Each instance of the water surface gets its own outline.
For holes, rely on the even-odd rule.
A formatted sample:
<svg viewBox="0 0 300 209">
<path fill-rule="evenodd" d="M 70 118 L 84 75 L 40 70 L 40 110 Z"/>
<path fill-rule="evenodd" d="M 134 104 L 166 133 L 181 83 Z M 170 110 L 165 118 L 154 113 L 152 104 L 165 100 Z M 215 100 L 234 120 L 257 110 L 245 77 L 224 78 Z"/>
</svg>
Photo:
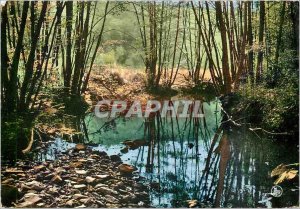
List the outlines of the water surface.
<svg viewBox="0 0 300 209">
<path fill-rule="evenodd" d="M 244 128 L 231 128 L 227 132 L 220 128 L 222 116 L 219 101 L 204 103 L 204 118 L 161 118 L 157 116 L 147 120 L 135 117 L 131 118 L 101 119 L 95 117 L 92 112 L 78 122 L 79 129 L 86 134 L 81 140 L 99 150 L 106 151 L 109 155 L 118 154 L 124 162 L 136 166 L 140 175 L 146 177 L 144 181 L 149 187 L 151 203 L 153 207 L 187 207 L 187 200 L 197 199 L 199 207 L 283 207 L 297 205 L 299 192 L 293 183 L 288 183 L 281 185 L 283 193 L 280 197 L 274 197 L 270 194 L 275 179 L 271 179 L 269 175 L 273 168 L 282 163 L 290 164 L 298 161 L 298 147 L 290 146 L 284 142 L 279 142 L 272 139 L 259 136 Z M 41 159 L 52 159 L 61 151 L 73 147 L 74 143 L 59 138 L 42 154 Z M 130 149 L 125 154 L 123 141 L 137 139 L 147 141 L 147 145 Z"/>
</svg>

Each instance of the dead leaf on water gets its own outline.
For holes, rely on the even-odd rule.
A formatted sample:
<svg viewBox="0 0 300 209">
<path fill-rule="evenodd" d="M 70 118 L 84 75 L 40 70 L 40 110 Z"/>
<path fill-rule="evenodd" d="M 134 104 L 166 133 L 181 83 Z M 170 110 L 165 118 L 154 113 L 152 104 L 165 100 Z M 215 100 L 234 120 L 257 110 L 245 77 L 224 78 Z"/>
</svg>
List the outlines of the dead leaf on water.
<svg viewBox="0 0 300 209">
<path fill-rule="evenodd" d="M 298 171 L 296 170 L 289 170 L 284 172 L 279 176 L 279 178 L 273 183 L 276 185 L 282 183 L 285 179 L 289 180 L 295 178 L 296 174 L 297 176 Z"/>
<path fill-rule="evenodd" d="M 196 200 L 187 200 L 188 206 L 189 208 L 193 208 L 193 207 L 197 206 L 198 201 Z"/>
<path fill-rule="evenodd" d="M 277 176 L 285 172 L 287 169 L 286 165 L 282 164 L 278 165 L 275 169 L 273 169 L 271 173 L 271 177 Z"/>
<path fill-rule="evenodd" d="M 287 177 L 286 178 L 290 180 L 291 179 L 295 178 L 298 172 L 297 170 L 291 170 L 287 173 Z"/>
</svg>

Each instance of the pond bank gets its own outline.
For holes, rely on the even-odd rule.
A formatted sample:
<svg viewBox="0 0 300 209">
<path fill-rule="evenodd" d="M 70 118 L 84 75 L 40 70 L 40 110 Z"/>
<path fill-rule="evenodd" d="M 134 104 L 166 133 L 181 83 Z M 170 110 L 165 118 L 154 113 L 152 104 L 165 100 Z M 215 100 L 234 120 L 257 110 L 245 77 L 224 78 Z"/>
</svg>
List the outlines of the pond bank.
<svg viewBox="0 0 300 209">
<path fill-rule="evenodd" d="M 106 152 L 97 151 L 93 151 L 80 143 L 73 148 L 59 154 L 56 160 L 42 162 L 24 161 L 18 161 L 16 167 L 2 166 L 2 203 L 4 206 L 27 207 L 104 207 L 112 208 L 127 207 L 149 207 L 149 200 L 147 192 L 147 187 L 140 183 L 142 179 L 138 174 L 134 172 L 135 168 L 127 164 L 123 164 L 119 156 L 114 155 L 108 156 Z"/>
</svg>

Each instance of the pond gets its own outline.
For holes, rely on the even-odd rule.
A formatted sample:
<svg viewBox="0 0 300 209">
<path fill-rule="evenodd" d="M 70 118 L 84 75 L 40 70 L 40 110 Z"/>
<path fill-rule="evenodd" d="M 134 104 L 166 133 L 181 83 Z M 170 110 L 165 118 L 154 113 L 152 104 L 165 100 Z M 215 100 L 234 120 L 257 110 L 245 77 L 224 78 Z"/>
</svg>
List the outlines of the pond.
<svg viewBox="0 0 300 209">
<path fill-rule="evenodd" d="M 156 116 L 147 120 L 134 117 L 128 118 L 120 117 L 113 119 L 99 119 L 91 113 L 78 120 L 79 127 L 86 135 L 80 140 L 96 150 L 106 151 L 109 155 L 118 154 L 124 162 L 135 166 L 139 174 L 144 177 L 144 183 L 148 185 L 151 203 L 152 207 L 188 207 L 187 200 L 197 200 L 200 207 L 283 207 L 297 205 L 298 201 L 299 191 L 296 187 L 296 183 L 288 183 L 273 187 L 275 179 L 269 178 L 271 170 L 281 163 L 290 164 L 298 161 L 298 147 L 290 146 L 285 142 L 259 136 L 242 127 L 232 128 L 228 131 L 222 130 L 221 125 L 222 115 L 219 101 L 203 102 L 204 118 L 173 118 L 169 117 L 163 118 Z M 58 137 L 48 148 L 45 152 L 39 154 L 39 160 L 53 159 L 58 153 L 74 146 L 79 141 L 68 142 Z M 271 193 L 272 187 L 283 192 L 279 197 L 273 197 Z"/>
</svg>

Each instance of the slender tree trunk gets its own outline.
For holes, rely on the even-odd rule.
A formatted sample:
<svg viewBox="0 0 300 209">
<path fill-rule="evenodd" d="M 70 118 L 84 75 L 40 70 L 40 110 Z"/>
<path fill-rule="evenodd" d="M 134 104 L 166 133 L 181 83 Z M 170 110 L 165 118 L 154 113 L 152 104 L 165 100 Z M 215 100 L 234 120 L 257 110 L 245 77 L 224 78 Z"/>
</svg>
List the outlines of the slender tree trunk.
<svg viewBox="0 0 300 209">
<path fill-rule="evenodd" d="M 254 56 L 252 46 L 253 48 L 253 42 L 252 25 L 252 2 L 248 2 L 248 44 L 251 49 L 250 50 L 248 54 L 248 72 L 250 77 L 250 81 L 252 85 L 254 82 L 254 77 L 253 60 Z"/>
<path fill-rule="evenodd" d="M 224 93 L 227 94 L 231 92 L 231 78 L 229 70 L 228 55 L 227 41 L 226 37 L 226 33 L 225 22 L 224 22 L 222 9 L 221 2 L 215 2 L 216 10 L 216 17 L 218 24 L 219 29 L 221 34 L 222 48 L 222 69 L 224 77 Z"/>
<path fill-rule="evenodd" d="M 106 4 L 105 8 L 105 12 L 102 25 L 101 30 L 98 36 L 98 38 L 94 52 L 92 56 L 91 63 L 89 69 L 89 70 L 84 81 L 83 86 L 81 92 L 82 93 L 86 90 L 88 83 L 88 82 L 90 75 L 98 50 L 100 46 L 101 40 L 102 42 L 102 37 L 107 16 L 108 12 L 109 1 L 107 1 Z"/>
<path fill-rule="evenodd" d="M 5 103 L 5 99 L 6 95 L 4 95 L 4 92 L 6 92 L 7 85 L 8 79 L 8 69 L 9 59 L 7 49 L 7 35 L 6 37 L 8 20 L 7 11 L 7 3 L 8 5 L 7 1 L 4 6 L 2 8 L 1 35 L 1 101 Z"/>
<path fill-rule="evenodd" d="M 67 1 L 66 4 L 66 43 L 66 62 L 64 80 L 64 85 L 66 93 L 68 93 L 70 89 L 69 90 L 70 86 L 72 71 L 72 48 L 72 35 L 73 9 L 73 2 L 71 1 Z"/>
<path fill-rule="evenodd" d="M 41 9 L 40 15 L 36 28 L 33 40 L 32 39 L 31 47 L 27 62 L 25 68 L 25 74 L 23 83 L 21 88 L 20 95 L 20 111 L 24 111 L 27 109 L 25 100 L 28 86 L 33 74 L 34 63 L 35 53 L 37 48 L 37 44 L 39 39 L 40 31 L 45 18 L 46 11 L 48 3 L 49 2 L 44 1 L 42 7 L 42 11 Z"/>
<path fill-rule="evenodd" d="M 263 70 L 262 67 L 263 69 L 263 42 L 264 34 L 265 16 L 265 3 L 264 1 L 260 1 L 260 15 L 259 32 L 259 40 L 260 50 L 258 53 L 257 63 L 256 74 L 256 81 L 259 82 L 261 81 L 261 78 Z"/>
<path fill-rule="evenodd" d="M 282 35 L 283 29 L 283 25 L 285 17 L 285 13 L 286 1 L 283 1 L 282 4 L 282 6 L 280 14 L 280 20 L 278 32 L 277 37 L 276 49 L 275 54 L 275 61 L 276 65 L 278 64 L 279 54 L 281 49 Z"/>
<path fill-rule="evenodd" d="M 18 91 L 17 93 L 18 87 L 17 88 L 18 78 L 18 72 L 20 56 L 21 51 L 23 43 L 24 35 L 26 24 L 27 15 L 29 7 L 29 3 L 30 2 L 26 1 L 23 4 L 22 15 L 20 27 L 20 31 L 18 36 L 18 40 L 16 46 L 11 66 L 9 79 L 6 95 L 10 95 L 11 96 L 7 97 L 8 106 L 8 110 L 11 111 L 15 110 L 17 105 Z"/>
</svg>

